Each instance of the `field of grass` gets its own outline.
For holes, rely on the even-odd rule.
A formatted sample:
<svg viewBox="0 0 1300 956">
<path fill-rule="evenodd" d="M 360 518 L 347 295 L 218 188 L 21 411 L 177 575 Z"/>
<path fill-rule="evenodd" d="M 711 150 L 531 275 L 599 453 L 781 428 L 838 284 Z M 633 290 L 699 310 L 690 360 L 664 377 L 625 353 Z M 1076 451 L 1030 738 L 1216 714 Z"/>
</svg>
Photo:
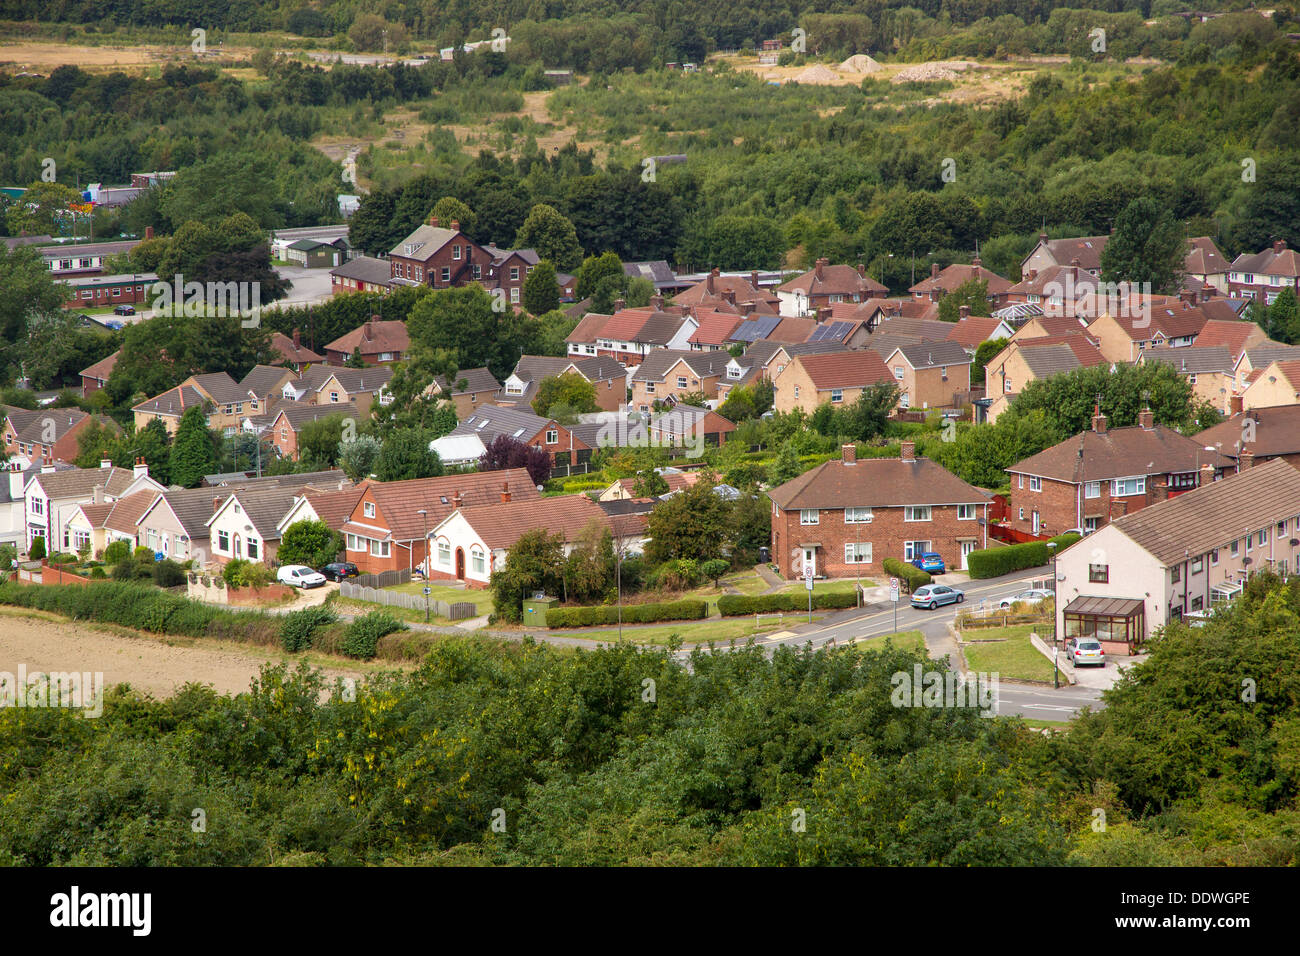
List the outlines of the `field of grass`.
<svg viewBox="0 0 1300 956">
<path fill-rule="evenodd" d="M 445 585 L 431 584 L 430 601 L 440 600 L 449 603 L 467 602 L 475 604 L 479 615 L 490 613 L 492 608 L 492 593 L 486 589 L 466 588 L 458 588 Z M 413 580 L 405 584 L 397 585 L 384 589 L 423 596 L 423 582 Z"/>
<path fill-rule="evenodd" d="M 918 630 L 911 630 L 897 633 L 857 639 L 852 645 L 862 650 L 876 650 L 881 648 L 888 642 L 894 646 L 908 650 L 915 650 L 924 654 L 928 653 L 926 643 L 922 632 Z"/>
<path fill-rule="evenodd" d="M 990 628 L 962 632 L 963 640 L 977 640 L 982 643 L 964 644 L 963 649 L 970 670 L 999 674 L 1001 678 L 1047 682 L 1053 681 L 1053 664 L 1030 644 L 1029 635 L 1035 629 L 1035 625 L 1022 624 L 1001 628 Z"/>
<path fill-rule="evenodd" d="M 744 641 L 750 638 L 785 629 L 797 624 L 807 622 L 807 616 L 786 614 L 785 619 L 765 617 L 759 625 L 750 617 L 713 620 L 680 622 L 644 627 L 625 626 L 622 640 L 639 644 L 666 646 L 678 637 L 686 645 L 714 643 L 722 645 L 734 641 Z M 601 628 L 567 631 L 562 633 L 587 640 L 609 642 L 618 640 L 618 628 Z M 814 614 L 813 621 L 819 620 L 819 615 Z"/>
</svg>

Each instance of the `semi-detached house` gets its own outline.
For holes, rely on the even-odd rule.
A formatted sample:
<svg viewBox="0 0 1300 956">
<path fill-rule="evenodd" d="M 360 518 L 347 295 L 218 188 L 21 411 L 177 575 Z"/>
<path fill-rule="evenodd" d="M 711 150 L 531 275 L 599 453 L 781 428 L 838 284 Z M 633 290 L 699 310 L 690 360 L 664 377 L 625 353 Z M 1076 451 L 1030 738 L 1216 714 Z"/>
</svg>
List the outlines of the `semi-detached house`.
<svg viewBox="0 0 1300 956">
<path fill-rule="evenodd" d="M 965 568 L 968 554 L 987 545 L 988 495 L 957 477 L 932 460 L 916 457 L 914 442 L 902 442 L 900 458 L 856 459 L 856 445 L 843 445 L 842 458 L 825 463 L 772 490 L 772 559 L 784 577 L 797 578 L 810 568 L 815 576 L 836 578 L 881 573 L 882 562 L 888 557 L 909 561 L 925 552 L 939 552 L 948 567 Z"/>
</svg>

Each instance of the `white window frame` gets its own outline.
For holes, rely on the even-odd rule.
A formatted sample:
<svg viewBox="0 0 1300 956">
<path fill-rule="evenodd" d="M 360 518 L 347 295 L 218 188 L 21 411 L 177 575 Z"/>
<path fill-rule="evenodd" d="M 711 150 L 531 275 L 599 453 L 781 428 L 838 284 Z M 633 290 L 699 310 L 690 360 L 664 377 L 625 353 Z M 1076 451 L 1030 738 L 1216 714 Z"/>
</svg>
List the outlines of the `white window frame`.
<svg viewBox="0 0 1300 956">
<path fill-rule="evenodd" d="M 975 520 L 977 516 L 977 506 L 973 504 L 959 504 L 957 507 L 957 520 Z"/>
<path fill-rule="evenodd" d="M 844 546 L 846 564 L 873 564 L 872 542 L 847 542 Z"/>
<path fill-rule="evenodd" d="M 904 522 L 930 522 L 932 519 L 932 511 L 931 506 L 904 506 Z M 917 516 L 923 514 L 923 517 Z"/>
<path fill-rule="evenodd" d="M 814 526 L 819 524 L 819 509 L 800 509 L 800 526 Z"/>
<path fill-rule="evenodd" d="M 844 512 L 845 516 L 845 524 L 870 524 L 873 520 L 873 513 L 871 507 L 846 507 Z"/>
</svg>

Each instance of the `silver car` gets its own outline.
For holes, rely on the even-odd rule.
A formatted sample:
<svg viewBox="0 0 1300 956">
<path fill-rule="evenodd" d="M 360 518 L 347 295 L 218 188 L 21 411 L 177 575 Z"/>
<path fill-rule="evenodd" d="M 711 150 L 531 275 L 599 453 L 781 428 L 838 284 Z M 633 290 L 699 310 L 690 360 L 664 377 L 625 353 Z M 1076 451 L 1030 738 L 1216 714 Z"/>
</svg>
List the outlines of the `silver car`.
<svg viewBox="0 0 1300 956">
<path fill-rule="evenodd" d="M 1094 664 L 1100 666 L 1105 667 L 1105 653 L 1100 641 L 1094 638 L 1082 637 L 1084 638 L 1069 638 L 1065 643 L 1065 650 L 1067 658 L 1071 664 L 1077 666 Z"/>
<path fill-rule="evenodd" d="M 951 603 L 960 603 L 964 601 L 964 593 L 957 589 L 941 584 L 930 584 L 919 588 L 911 594 L 910 604 L 914 607 L 924 607 L 932 610 L 941 605 Z"/>
<path fill-rule="evenodd" d="M 1054 592 L 1046 589 L 1029 589 L 1019 594 L 1003 598 L 998 605 L 1002 610 L 1009 609 L 1014 603 L 1037 604 L 1046 599 L 1054 598 Z"/>
</svg>

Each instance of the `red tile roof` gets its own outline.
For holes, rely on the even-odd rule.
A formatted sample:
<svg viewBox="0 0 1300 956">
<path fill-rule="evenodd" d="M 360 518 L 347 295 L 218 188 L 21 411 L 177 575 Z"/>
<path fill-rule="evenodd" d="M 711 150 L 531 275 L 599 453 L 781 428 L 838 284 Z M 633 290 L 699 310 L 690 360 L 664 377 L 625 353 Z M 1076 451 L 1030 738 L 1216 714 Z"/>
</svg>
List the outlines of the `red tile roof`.
<svg viewBox="0 0 1300 956">
<path fill-rule="evenodd" d="M 724 345 L 730 335 L 739 325 L 741 321 L 739 316 L 711 310 L 696 310 L 695 317 L 700 325 L 688 340 L 691 344 L 712 345 Z"/>
<path fill-rule="evenodd" d="M 893 376 L 877 351 L 868 349 L 859 351 L 797 356 L 792 362 L 800 364 L 818 390 L 847 387 L 852 388 L 868 386 L 883 381 L 893 381 Z"/>
<path fill-rule="evenodd" d="M 417 513 L 421 508 L 428 511 L 427 529 L 431 529 L 455 509 L 454 496 L 460 492 L 464 506 L 498 505 L 503 484 L 508 483 L 512 501 L 522 505 L 535 504 L 541 497 L 524 468 L 511 469 L 392 482 L 363 482 L 374 499 L 394 540 L 422 540 L 426 526 L 425 518 Z M 368 520 L 361 516 L 359 503 L 351 516 L 364 523 L 378 525 L 378 516 Z"/>
<path fill-rule="evenodd" d="M 610 516 L 585 494 L 578 494 L 481 506 L 461 507 L 460 514 L 488 547 L 494 550 L 511 548 L 525 532 L 541 528 L 551 533 L 563 535 L 566 541 L 574 541 L 592 521 L 611 528 Z"/>
<path fill-rule="evenodd" d="M 325 346 L 328 351 L 335 351 L 350 354 L 359 348 L 363 355 L 385 352 L 406 352 L 410 346 L 410 340 L 405 323 L 401 321 L 377 320 L 371 319 Z"/>
</svg>

